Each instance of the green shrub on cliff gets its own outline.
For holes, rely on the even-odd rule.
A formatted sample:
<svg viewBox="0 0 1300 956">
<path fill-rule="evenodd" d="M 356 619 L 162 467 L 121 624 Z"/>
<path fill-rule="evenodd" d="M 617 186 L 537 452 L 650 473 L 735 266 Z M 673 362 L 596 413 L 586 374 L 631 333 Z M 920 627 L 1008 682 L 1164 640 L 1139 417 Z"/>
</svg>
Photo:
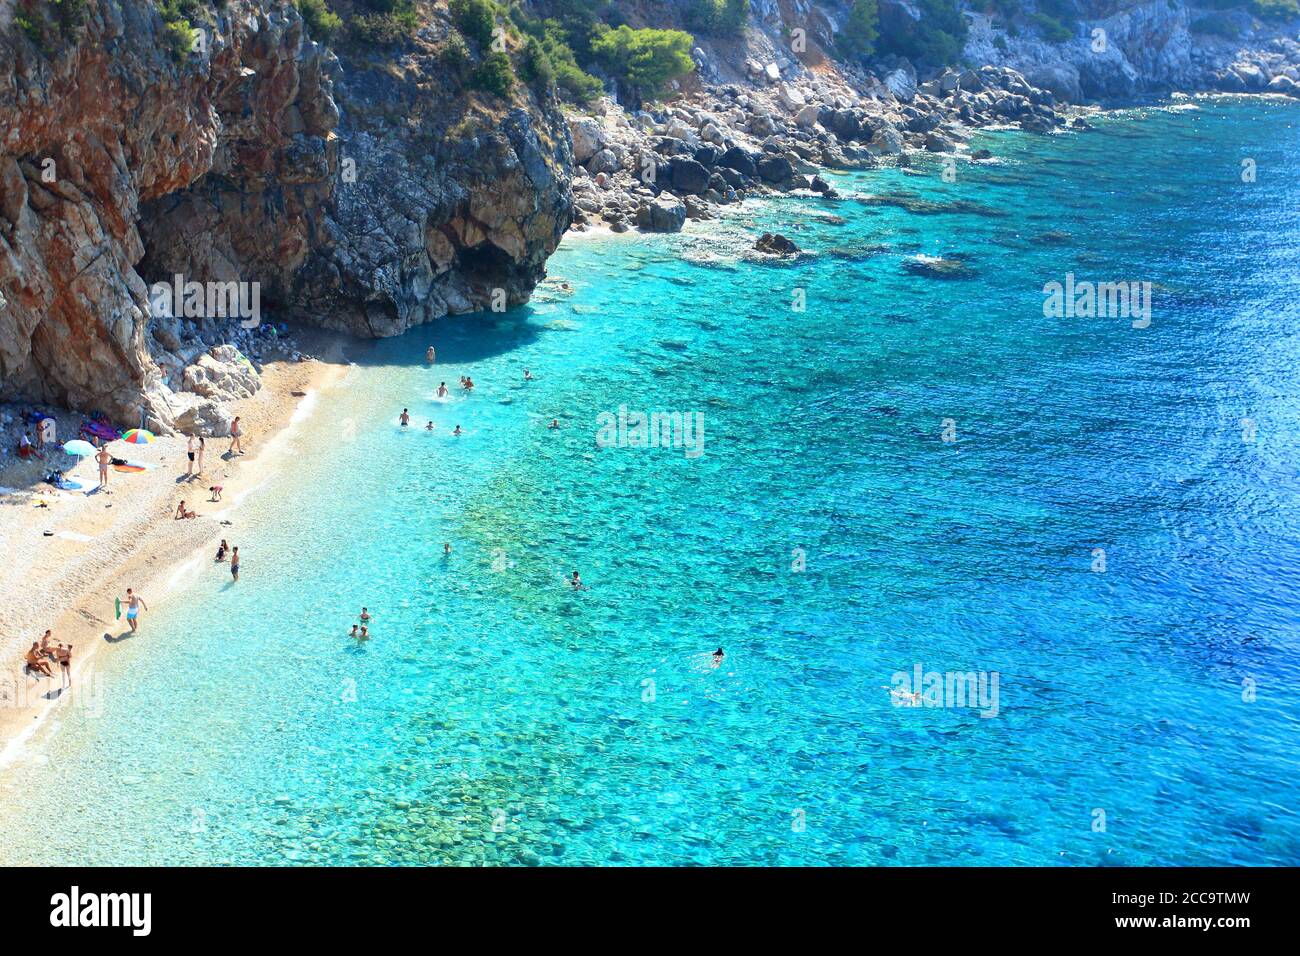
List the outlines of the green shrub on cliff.
<svg viewBox="0 0 1300 956">
<path fill-rule="evenodd" d="M 878 48 L 880 52 L 893 53 L 936 66 L 955 63 L 959 60 L 968 32 L 967 22 L 954 0 L 920 0 L 918 6 L 922 17 L 907 29 L 882 36 Z"/>
<path fill-rule="evenodd" d="M 356 13 L 347 20 L 347 41 L 357 46 L 389 46 L 398 43 L 418 30 L 420 25 L 419 15 L 412 0 L 364 0 L 364 6 L 370 13 Z"/>
<path fill-rule="evenodd" d="M 192 52 L 194 41 L 194 32 L 187 19 L 166 21 L 162 38 L 165 45 L 178 60 L 183 59 Z"/>
<path fill-rule="evenodd" d="M 869 57 L 873 54 L 879 34 L 878 25 L 878 7 L 877 0 L 855 0 L 843 28 L 837 38 L 837 44 L 842 55 L 851 58 Z"/>
<path fill-rule="evenodd" d="M 329 8 L 324 0 L 294 0 L 294 5 L 298 10 L 307 24 L 310 36 L 314 39 L 322 41 L 329 41 L 341 29 L 343 24 L 342 19 Z"/>
<path fill-rule="evenodd" d="M 636 29 L 623 25 L 614 29 L 598 27 L 592 42 L 593 56 L 610 74 L 631 91 L 651 97 L 657 96 L 670 81 L 691 72 L 695 67 L 690 55 L 694 37 L 679 30 Z"/>
<path fill-rule="evenodd" d="M 451 0 L 449 7 L 452 20 L 459 31 L 468 39 L 485 49 L 491 44 L 496 23 L 495 12 L 487 0 Z"/>
<path fill-rule="evenodd" d="M 510 59 L 504 52 L 492 51 L 486 55 L 472 76 L 471 85 L 476 89 L 492 93 L 501 97 L 508 97 L 514 85 L 514 74 Z"/>
<path fill-rule="evenodd" d="M 1073 31 L 1059 20 L 1048 14 L 1040 12 L 1034 12 L 1029 19 L 1038 27 L 1048 41 L 1055 43 L 1061 43 L 1073 37 Z"/>
<path fill-rule="evenodd" d="M 750 0 L 690 0 L 684 15 L 685 25 L 697 33 L 713 36 L 730 37 L 739 35 L 743 31 L 750 8 Z"/>
<path fill-rule="evenodd" d="M 554 67 L 542 45 L 534 36 L 528 36 L 520 56 L 520 76 L 528 83 L 548 89 L 555 81 Z"/>
<path fill-rule="evenodd" d="M 1263 19 L 1274 20 L 1286 20 L 1300 16 L 1300 4 L 1295 0 L 1250 0 L 1251 11 Z"/>
</svg>

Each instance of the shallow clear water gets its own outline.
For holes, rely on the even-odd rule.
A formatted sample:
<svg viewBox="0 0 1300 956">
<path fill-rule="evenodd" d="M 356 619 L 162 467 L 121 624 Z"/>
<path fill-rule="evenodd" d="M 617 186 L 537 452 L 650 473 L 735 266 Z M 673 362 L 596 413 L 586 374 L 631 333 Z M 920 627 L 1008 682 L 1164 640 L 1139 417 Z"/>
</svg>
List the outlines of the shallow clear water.
<svg viewBox="0 0 1300 956">
<path fill-rule="evenodd" d="M 799 197 L 746 205 L 737 218 L 687 235 L 566 242 L 533 305 L 501 317 L 467 317 L 375 344 L 292 438 L 291 464 L 236 511 L 227 536 L 245 555 L 241 582 L 207 567 L 148 614 L 139 637 L 101 650 L 99 708 L 67 710 L 1 778 L 0 861 L 29 863 L 1300 864 L 1296 803 L 1298 446 L 1300 114 L 1294 104 L 1207 102 L 1194 109 L 1131 111 L 1082 136 L 988 135 L 1000 163 L 961 167 L 947 184 L 939 166 L 837 177 L 844 202 Z M 1119 318 L 1044 318 L 1042 286 L 1071 272 L 1081 279 L 1156 282 L 1150 328 Z M 704 451 L 598 446 L 598 415 L 621 407 L 704 413 Z M 894 707 L 885 686 L 918 663 L 927 671 L 997 672 L 997 716 L 969 707 Z M 792 263 L 754 262 L 743 253 L 758 231 L 775 227 L 815 254 Z M 909 257 L 963 254 L 974 278 L 948 281 L 907 273 Z M 30 832 L 22 808 L 66 807 L 67 840 Z M 919 212 L 851 197 L 901 190 L 948 205 Z M 359 650 L 344 635 L 363 603 L 375 614 L 375 639 Z M 403 405 L 437 432 L 395 426 Z M 591 589 L 573 593 L 561 579 L 576 567 Z M 448 404 L 430 400 L 440 379 L 458 396 Z M 1256 160 L 1257 182 L 1241 182 L 1241 159 Z M 467 372 L 479 386 L 467 399 L 454 386 Z M 714 670 L 706 655 L 720 644 L 728 657 Z"/>
</svg>

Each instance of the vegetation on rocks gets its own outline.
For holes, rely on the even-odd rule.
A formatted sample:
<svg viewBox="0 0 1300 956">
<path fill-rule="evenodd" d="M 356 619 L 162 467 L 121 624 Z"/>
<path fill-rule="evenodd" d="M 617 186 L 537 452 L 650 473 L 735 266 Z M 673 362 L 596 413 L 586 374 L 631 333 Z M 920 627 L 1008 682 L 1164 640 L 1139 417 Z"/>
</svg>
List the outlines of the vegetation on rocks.
<svg viewBox="0 0 1300 956">
<path fill-rule="evenodd" d="M 692 35 L 679 30 L 636 29 L 623 25 L 616 28 L 598 29 L 592 41 L 592 51 L 595 58 L 634 98 L 659 96 L 669 82 L 690 72 L 695 68 L 690 53 L 693 43 Z"/>
<path fill-rule="evenodd" d="M 849 58 L 862 58 L 871 56 L 875 50 L 877 40 L 879 36 L 877 0 L 854 0 L 852 7 L 838 39 L 840 53 Z"/>
</svg>

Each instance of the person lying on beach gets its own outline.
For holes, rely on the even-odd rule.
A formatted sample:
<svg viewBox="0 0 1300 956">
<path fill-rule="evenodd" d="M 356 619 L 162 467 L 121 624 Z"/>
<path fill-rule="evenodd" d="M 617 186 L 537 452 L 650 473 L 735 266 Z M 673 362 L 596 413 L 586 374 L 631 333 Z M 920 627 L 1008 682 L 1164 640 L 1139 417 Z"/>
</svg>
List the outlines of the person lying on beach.
<svg viewBox="0 0 1300 956">
<path fill-rule="evenodd" d="M 34 642 L 25 657 L 29 670 L 35 671 L 40 673 L 47 677 L 53 678 L 53 674 L 49 667 L 41 650 L 38 642 Z"/>
<path fill-rule="evenodd" d="M 229 547 L 225 539 L 222 539 L 217 550 L 214 560 L 216 562 L 224 562 L 229 549 Z"/>
<path fill-rule="evenodd" d="M 408 427 L 410 418 L 408 409 L 404 408 L 399 418 L 402 427 Z"/>
<path fill-rule="evenodd" d="M 445 385 L 445 382 L 441 382 L 437 391 L 437 396 L 442 399 L 448 395 L 448 390 Z"/>
<path fill-rule="evenodd" d="M 178 506 L 173 520 L 190 519 L 197 517 L 196 513 L 187 509 L 183 500 L 182 499 Z"/>
</svg>

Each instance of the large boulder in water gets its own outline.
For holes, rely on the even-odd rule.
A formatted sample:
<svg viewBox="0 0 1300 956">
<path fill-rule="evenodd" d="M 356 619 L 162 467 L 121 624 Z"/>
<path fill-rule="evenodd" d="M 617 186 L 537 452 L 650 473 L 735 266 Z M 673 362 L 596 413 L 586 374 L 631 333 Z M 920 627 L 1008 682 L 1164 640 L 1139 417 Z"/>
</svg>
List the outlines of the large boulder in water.
<svg viewBox="0 0 1300 956">
<path fill-rule="evenodd" d="M 755 243 L 754 249 L 765 254 L 784 257 L 797 254 L 800 250 L 793 241 L 782 235 L 764 232 Z"/>
<path fill-rule="evenodd" d="M 643 201 L 636 214 L 637 225 L 643 230 L 651 232 L 676 232 L 681 230 L 687 217 L 687 210 L 685 204 L 670 192 L 662 192 L 659 196 Z"/>
</svg>

